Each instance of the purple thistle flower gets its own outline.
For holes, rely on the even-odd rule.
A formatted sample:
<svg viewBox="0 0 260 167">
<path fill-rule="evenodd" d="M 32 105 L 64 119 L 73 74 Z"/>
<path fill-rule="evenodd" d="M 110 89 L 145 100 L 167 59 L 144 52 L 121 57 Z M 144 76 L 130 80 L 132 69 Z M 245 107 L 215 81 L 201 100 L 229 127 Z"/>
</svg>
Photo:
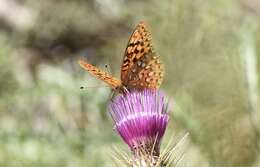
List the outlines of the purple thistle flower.
<svg viewBox="0 0 260 167">
<path fill-rule="evenodd" d="M 150 155 L 154 157 L 159 157 L 160 142 L 165 132 L 167 124 L 169 120 L 167 105 L 164 94 L 160 91 L 150 90 L 145 90 L 143 91 L 132 91 L 125 94 L 120 95 L 113 100 L 109 106 L 109 112 L 115 124 L 115 130 L 119 133 L 122 138 L 128 145 L 135 156 L 145 155 Z"/>
</svg>

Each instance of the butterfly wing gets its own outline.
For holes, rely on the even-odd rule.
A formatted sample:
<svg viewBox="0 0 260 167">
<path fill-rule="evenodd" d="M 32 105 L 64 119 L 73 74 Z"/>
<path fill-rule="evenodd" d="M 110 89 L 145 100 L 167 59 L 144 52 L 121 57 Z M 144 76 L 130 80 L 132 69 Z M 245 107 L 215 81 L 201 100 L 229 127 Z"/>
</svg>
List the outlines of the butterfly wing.
<svg viewBox="0 0 260 167">
<path fill-rule="evenodd" d="M 116 89 L 122 86 L 121 81 L 113 77 L 113 76 L 106 72 L 94 66 L 83 60 L 79 60 L 79 62 L 80 66 L 86 70 L 97 78 L 103 81 L 113 88 L 114 89 Z"/>
<path fill-rule="evenodd" d="M 126 48 L 123 60 L 121 67 L 121 80 L 124 82 L 128 80 L 128 75 L 127 75 L 129 70 L 140 58 L 149 53 L 152 52 L 151 37 L 151 36 L 148 30 L 146 23 L 142 22 L 140 22 L 135 29 L 130 38 Z"/>
<path fill-rule="evenodd" d="M 146 88 L 155 89 L 159 88 L 162 82 L 164 74 L 164 67 L 159 59 L 159 55 L 156 54 L 153 50 L 151 42 L 151 36 L 145 23 L 142 22 L 138 24 L 129 40 L 125 53 L 121 69 L 121 76 L 122 84 L 129 89 L 133 89 L 132 88 L 141 90 Z"/>
<path fill-rule="evenodd" d="M 152 89 L 158 89 L 162 82 L 164 75 L 164 67 L 162 63 L 159 59 L 159 56 L 155 53 L 148 53 L 148 54 L 140 58 L 132 67 L 128 72 L 128 79 L 125 81 L 127 82 L 126 86 L 128 89 L 132 89 L 132 88 L 140 90 L 147 88 Z"/>
</svg>

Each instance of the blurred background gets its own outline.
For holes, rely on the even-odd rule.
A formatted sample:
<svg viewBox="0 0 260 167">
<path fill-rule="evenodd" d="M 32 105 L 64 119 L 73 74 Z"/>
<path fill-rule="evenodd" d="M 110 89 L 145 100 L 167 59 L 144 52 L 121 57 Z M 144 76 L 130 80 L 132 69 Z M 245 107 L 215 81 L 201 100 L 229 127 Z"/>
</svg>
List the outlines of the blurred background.
<svg viewBox="0 0 260 167">
<path fill-rule="evenodd" d="M 171 100 L 171 120 L 161 147 L 163 147 L 178 134 L 184 132 L 190 133 L 188 146 L 183 150 L 184 154 L 178 164 L 179 166 L 202 167 L 260 167 L 259 149 L 260 115 L 259 83 L 260 65 L 260 0 L 254 0 L 166 0 L 162 1 L 152 0 L 135 1 L 117 0 L 90 0 L 86 1 L 52 0 L 37 1 L 33 0 L 0 0 L 0 166 L 7 167 L 43 167 L 47 166 L 56 167 L 64 166 L 69 167 L 80 167 L 87 166 L 94 167 L 113 166 L 113 162 L 110 158 L 110 152 L 113 145 L 127 149 L 125 145 L 113 130 L 113 124 L 107 113 L 106 105 L 109 101 L 111 90 L 105 87 L 103 83 L 96 79 L 80 68 L 77 62 L 82 57 L 102 69 L 109 65 L 113 74 L 120 77 L 120 67 L 125 48 L 132 31 L 139 21 L 143 20 L 149 23 L 155 49 L 161 56 L 166 68 L 166 75 L 161 88 Z M 80 86 L 86 86 L 86 90 L 80 90 Z"/>
</svg>

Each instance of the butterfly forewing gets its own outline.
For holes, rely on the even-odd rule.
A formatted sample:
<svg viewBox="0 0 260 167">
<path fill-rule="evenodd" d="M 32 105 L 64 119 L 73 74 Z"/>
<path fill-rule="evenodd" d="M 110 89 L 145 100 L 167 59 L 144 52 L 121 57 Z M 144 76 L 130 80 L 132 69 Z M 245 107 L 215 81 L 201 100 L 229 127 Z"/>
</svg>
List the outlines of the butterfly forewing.
<svg viewBox="0 0 260 167">
<path fill-rule="evenodd" d="M 113 76 L 106 72 L 94 66 L 83 60 L 80 60 L 79 62 L 80 66 L 99 79 L 105 82 L 109 85 L 114 89 L 116 89 L 122 86 L 121 81 L 113 77 Z"/>
</svg>

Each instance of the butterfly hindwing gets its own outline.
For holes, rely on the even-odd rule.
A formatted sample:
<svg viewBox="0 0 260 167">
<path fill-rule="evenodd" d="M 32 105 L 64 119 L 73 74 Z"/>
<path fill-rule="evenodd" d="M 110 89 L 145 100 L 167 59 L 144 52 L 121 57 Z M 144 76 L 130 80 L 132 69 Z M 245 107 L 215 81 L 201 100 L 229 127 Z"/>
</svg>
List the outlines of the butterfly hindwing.
<svg viewBox="0 0 260 167">
<path fill-rule="evenodd" d="M 125 84 L 128 89 L 136 88 L 135 89 L 141 90 L 145 88 L 156 89 L 160 87 L 164 74 L 164 67 L 162 63 L 160 62 L 159 57 L 156 53 L 150 53 L 140 58 L 131 68 L 128 72 L 127 75 L 128 76 L 126 81 L 122 81 L 124 86 Z"/>
</svg>

